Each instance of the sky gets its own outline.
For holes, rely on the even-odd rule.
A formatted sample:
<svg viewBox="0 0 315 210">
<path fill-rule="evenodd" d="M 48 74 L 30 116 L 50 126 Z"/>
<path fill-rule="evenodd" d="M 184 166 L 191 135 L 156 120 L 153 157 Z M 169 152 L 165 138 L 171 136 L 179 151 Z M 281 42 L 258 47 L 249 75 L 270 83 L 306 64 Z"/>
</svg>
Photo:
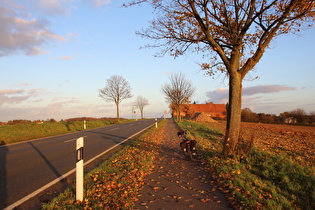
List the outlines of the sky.
<svg viewBox="0 0 315 210">
<path fill-rule="evenodd" d="M 163 115 L 164 110 L 169 111 L 168 105 L 161 91 L 162 85 L 169 82 L 170 73 L 182 72 L 197 90 L 190 100 L 200 103 L 210 102 L 219 103 L 226 103 L 228 99 L 228 81 L 222 77 L 212 78 L 201 72 L 198 63 L 202 60 L 195 54 L 188 54 L 175 59 L 170 56 L 158 57 L 154 56 L 158 49 L 146 49 L 140 48 L 153 42 L 138 36 L 134 32 L 147 28 L 154 15 L 151 8 L 146 6 L 122 7 L 124 1 L 102 0 L 0 0 L 0 121 L 4 122 L 16 119 L 39 120 L 54 119 L 58 120 L 76 117 L 116 117 L 116 109 L 114 103 L 105 101 L 99 97 L 99 89 L 104 88 L 106 84 L 106 80 L 113 75 L 121 75 L 128 81 L 132 89 L 133 98 L 124 100 L 120 105 L 121 117 L 132 118 L 132 108 L 138 95 L 148 99 L 149 105 L 144 108 L 145 117 L 159 117 Z M 243 82 L 243 108 L 248 108 L 257 113 L 278 114 L 299 108 L 304 109 L 307 113 L 315 111 L 315 67 L 314 63 L 315 35 L 315 28 L 302 31 L 301 36 L 288 35 L 277 38 L 266 51 L 260 62 L 251 74 L 252 78 L 259 76 L 257 80 L 247 80 Z M 141 114 L 136 110 L 136 119 Z"/>
</svg>

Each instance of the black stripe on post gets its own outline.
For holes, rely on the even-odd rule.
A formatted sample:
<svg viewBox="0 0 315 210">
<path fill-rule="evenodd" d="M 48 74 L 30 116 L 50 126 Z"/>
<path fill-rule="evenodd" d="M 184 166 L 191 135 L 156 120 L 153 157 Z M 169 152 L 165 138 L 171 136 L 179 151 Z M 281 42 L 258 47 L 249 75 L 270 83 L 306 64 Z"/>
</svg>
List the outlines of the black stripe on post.
<svg viewBox="0 0 315 210">
<path fill-rule="evenodd" d="M 76 162 L 80 162 L 78 161 L 83 160 L 83 147 L 80 147 L 80 148 L 75 151 L 77 151 L 76 158 Z"/>
</svg>

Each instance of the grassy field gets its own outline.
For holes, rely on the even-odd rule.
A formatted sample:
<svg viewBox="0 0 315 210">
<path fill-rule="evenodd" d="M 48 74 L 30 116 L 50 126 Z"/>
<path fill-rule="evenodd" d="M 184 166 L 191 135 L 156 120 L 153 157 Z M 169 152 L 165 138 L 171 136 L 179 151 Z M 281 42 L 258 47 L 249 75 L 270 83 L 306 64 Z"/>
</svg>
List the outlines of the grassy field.
<svg viewBox="0 0 315 210">
<path fill-rule="evenodd" d="M 42 124 L 35 123 L 27 124 L 5 125 L 0 126 L 0 145 L 4 145 L 19 142 L 25 141 L 38 138 L 62 134 L 79 131 L 83 130 L 84 125 L 84 121 L 76 121 L 74 122 L 46 122 Z M 107 120 L 102 121 L 86 121 L 86 128 L 89 129 L 101 127 L 117 123 L 118 122 Z M 120 123 L 124 123 L 132 120 L 121 120 Z"/>
<path fill-rule="evenodd" d="M 222 190 L 227 192 L 231 195 L 230 200 L 234 201 L 234 205 L 246 209 L 315 209 L 315 171 L 312 163 L 313 157 L 301 154 L 296 156 L 292 156 L 293 151 L 288 149 L 279 151 L 279 146 L 275 147 L 268 147 L 275 141 L 272 137 L 268 143 L 264 136 L 270 136 L 266 129 L 264 134 L 259 134 L 259 136 L 255 136 L 250 129 L 246 130 L 246 134 L 243 138 L 243 147 L 246 148 L 248 142 L 254 137 L 256 142 L 255 146 L 232 158 L 225 158 L 221 157 L 222 146 L 224 134 L 224 124 L 220 123 L 198 123 L 190 121 L 179 123 L 180 127 L 189 131 L 193 138 L 198 141 L 199 148 L 210 167 L 213 172 L 213 176 L 222 185 Z M 276 138 L 280 145 L 286 145 L 287 138 Z M 295 141 L 296 150 L 299 150 L 302 145 L 299 146 Z M 313 146 L 313 141 L 308 144 Z"/>
<path fill-rule="evenodd" d="M 121 150 L 115 154 L 96 169 L 90 172 L 85 176 L 84 185 L 85 192 L 83 201 L 76 201 L 75 194 L 75 188 L 71 188 L 66 191 L 47 204 L 43 205 L 42 209 L 131 209 L 136 199 L 137 192 L 143 184 L 144 177 L 149 172 L 159 148 L 159 143 L 163 137 L 166 121 L 164 120 L 159 122 L 158 128 L 153 127 Z"/>
</svg>

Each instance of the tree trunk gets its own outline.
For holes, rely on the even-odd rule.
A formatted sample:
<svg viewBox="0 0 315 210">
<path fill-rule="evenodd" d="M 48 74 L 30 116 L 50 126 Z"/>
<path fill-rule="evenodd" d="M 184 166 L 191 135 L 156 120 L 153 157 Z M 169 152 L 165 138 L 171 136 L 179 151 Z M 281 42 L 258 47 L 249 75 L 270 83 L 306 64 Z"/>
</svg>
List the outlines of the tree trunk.
<svg viewBox="0 0 315 210">
<path fill-rule="evenodd" d="M 178 105 L 176 105 L 177 112 L 177 116 L 175 117 L 177 117 L 177 121 L 180 121 L 180 106 Z"/>
<path fill-rule="evenodd" d="M 229 88 L 229 97 L 228 112 L 227 117 L 226 132 L 223 147 L 223 155 L 226 156 L 230 156 L 234 154 L 235 154 L 240 132 L 241 118 L 241 113 L 242 91 L 242 79 L 241 75 L 237 72 L 233 75 L 230 75 Z"/>
<path fill-rule="evenodd" d="M 119 123 L 120 120 L 119 109 L 119 105 L 120 104 L 116 103 L 117 116 L 117 120 Z"/>
</svg>

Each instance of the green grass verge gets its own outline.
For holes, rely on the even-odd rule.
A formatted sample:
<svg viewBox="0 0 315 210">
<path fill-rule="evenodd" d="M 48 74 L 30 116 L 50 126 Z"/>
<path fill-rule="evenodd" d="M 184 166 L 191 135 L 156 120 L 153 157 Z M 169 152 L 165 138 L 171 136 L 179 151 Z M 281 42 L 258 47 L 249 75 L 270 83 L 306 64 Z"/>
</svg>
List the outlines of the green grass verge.
<svg viewBox="0 0 315 210">
<path fill-rule="evenodd" d="M 153 127 L 121 150 L 105 161 L 97 168 L 92 171 L 85 176 L 84 185 L 84 200 L 80 202 L 75 200 L 75 187 L 70 188 L 51 201 L 51 202 L 42 206 L 43 209 L 125 209 L 131 209 L 135 202 L 137 193 L 143 183 L 145 175 L 148 174 L 153 165 L 153 162 L 159 149 L 159 143 L 164 134 L 164 130 L 166 125 L 166 120 L 159 121 L 158 128 Z"/>
<path fill-rule="evenodd" d="M 56 135 L 69 133 L 83 130 L 83 121 L 77 121 L 73 122 L 46 122 L 42 124 L 33 123 L 29 124 L 4 125 L 0 126 L 0 145 L 4 145 L 39 138 Z M 102 121 L 86 121 L 87 129 L 97 128 L 113 124 L 117 123 L 116 122 L 108 120 Z M 121 120 L 120 123 L 124 123 L 132 120 Z"/>
<path fill-rule="evenodd" d="M 220 130 L 216 128 L 214 123 L 211 128 L 209 124 L 192 122 L 193 121 L 184 121 L 178 124 L 183 129 L 189 130 L 191 137 L 197 140 L 199 148 L 210 167 L 214 172 L 214 178 L 221 184 L 223 188 L 228 190 L 232 196 L 230 200 L 237 200 L 234 204 L 244 209 L 315 209 L 315 170 L 313 166 L 301 165 L 296 161 L 284 154 L 269 153 L 258 148 L 253 148 L 249 155 L 245 157 L 225 158 L 220 155 L 222 148 L 224 133 Z"/>
</svg>

